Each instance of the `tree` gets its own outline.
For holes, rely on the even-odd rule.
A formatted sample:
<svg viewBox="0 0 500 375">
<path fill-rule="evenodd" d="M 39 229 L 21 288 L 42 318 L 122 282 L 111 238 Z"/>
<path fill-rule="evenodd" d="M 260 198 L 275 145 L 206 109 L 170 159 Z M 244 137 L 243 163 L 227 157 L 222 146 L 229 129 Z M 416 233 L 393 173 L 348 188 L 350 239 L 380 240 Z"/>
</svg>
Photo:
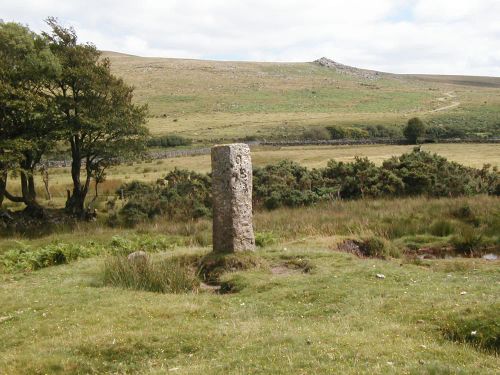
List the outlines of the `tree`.
<svg viewBox="0 0 500 375">
<path fill-rule="evenodd" d="M 57 132 L 54 107 L 54 103 L 43 87 L 58 74 L 59 64 L 50 50 L 46 39 L 34 33 L 24 26 L 16 23 L 0 23 L 0 156 L 0 205 L 5 197 L 16 202 L 24 202 L 28 209 L 38 208 L 34 179 L 34 172 L 42 157 L 52 146 L 57 139 Z M 6 190 L 7 178 L 9 170 L 18 170 L 20 177 L 22 196 L 18 197 L 12 195 Z"/>
<path fill-rule="evenodd" d="M 424 124 L 419 118 L 415 117 L 416 118 L 411 118 L 408 122 L 403 131 L 403 133 L 407 140 L 412 144 L 416 144 L 419 138 L 420 138 L 425 135 L 425 126 Z"/>
<path fill-rule="evenodd" d="M 91 179 L 96 178 L 101 182 L 104 175 L 104 169 L 117 160 L 128 158 L 139 153 L 143 150 L 148 133 L 148 129 L 144 126 L 147 110 L 147 106 L 139 106 L 132 103 L 133 89 L 111 74 L 109 59 L 101 59 L 101 54 L 93 44 L 79 44 L 74 29 L 61 27 L 55 18 L 49 18 L 47 22 L 51 28 L 51 32 L 44 34 L 50 41 L 51 50 L 59 59 L 62 69 L 54 84 L 48 88 L 54 97 L 61 117 L 61 126 L 64 130 L 64 136 L 69 144 L 72 160 L 71 172 L 73 187 L 66 203 L 66 210 L 73 215 L 82 217 L 85 213 L 85 199 L 89 190 Z"/>
</svg>

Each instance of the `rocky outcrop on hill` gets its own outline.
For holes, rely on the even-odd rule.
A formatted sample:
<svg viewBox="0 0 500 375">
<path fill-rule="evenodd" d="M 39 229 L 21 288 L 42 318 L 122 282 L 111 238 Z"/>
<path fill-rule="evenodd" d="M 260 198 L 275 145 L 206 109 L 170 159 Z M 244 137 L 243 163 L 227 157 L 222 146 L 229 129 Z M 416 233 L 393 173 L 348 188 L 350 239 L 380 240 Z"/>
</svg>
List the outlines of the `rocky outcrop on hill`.
<svg viewBox="0 0 500 375">
<path fill-rule="evenodd" d="M 379 79 L 383 73 L 377 71 L 361 69 L 342 64 L 330 59 L 325 57 L 316 60 L 312 63 L 331 69 L 335 69 L 338 72 L 342 74 L 350 75 L 365 79 L 374 80 Z"/>
</svg>

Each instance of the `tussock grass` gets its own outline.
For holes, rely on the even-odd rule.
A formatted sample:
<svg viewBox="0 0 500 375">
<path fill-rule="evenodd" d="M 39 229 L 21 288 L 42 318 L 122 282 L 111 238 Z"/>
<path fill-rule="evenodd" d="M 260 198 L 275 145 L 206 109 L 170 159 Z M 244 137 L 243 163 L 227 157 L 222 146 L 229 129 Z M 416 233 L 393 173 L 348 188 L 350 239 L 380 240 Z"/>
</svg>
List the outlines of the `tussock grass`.
<svg viewBox="0 0 500 375">
<path fill-rule="evenodd" d="M 183 293 L 196 291 L 199 285 L 199 282 L 190 266 L 180 259 L 171 258 L 154 261 L 148 257 L 131 260 L 124 256 L 114 256 L 106 259 L 104 266 L 103 279 L 103 284 L 128 289 L 142 290 L 160 293 Z"/>
</svg>

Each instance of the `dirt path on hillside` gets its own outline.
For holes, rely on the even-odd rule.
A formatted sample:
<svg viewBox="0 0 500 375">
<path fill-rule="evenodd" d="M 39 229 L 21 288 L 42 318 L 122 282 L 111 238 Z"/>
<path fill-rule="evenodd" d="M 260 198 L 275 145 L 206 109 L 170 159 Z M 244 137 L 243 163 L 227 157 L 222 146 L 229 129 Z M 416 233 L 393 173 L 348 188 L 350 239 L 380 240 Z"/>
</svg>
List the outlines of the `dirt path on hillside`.
<svg viewBox="0 0 500 375">
<path fill-rule="evenodd" d="M 461 104 L 459 101 L 454 101 L 450 104 L 430 111 L 431 112 L 438 112 L 450 109 L 457 107 Z M 447 92 L 443 94 L 446 96 L 438 98 L 437 100 L 442 102 L 447 101 L 447 100 L 456 98 L 457 96 L 451 91 L 452 92 Z"/>
</svg>

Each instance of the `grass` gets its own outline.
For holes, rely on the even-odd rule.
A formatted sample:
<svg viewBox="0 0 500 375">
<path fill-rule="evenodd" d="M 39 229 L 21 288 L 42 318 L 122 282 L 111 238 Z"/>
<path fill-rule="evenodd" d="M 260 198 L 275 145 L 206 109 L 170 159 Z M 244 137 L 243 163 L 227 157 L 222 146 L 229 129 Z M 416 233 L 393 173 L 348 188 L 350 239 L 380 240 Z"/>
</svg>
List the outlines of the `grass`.
<svg viewBox="0 0 500 375">
<path fill-rule="evenodd" d="M 172 372 L 189 374 L 248 373 L 331 373 L 335 371 L 348 374 L 424 373 L 494 373 L 500 364 L 496 351 L 497 327 L 499 262 L 473 258 L 421 260 L 412 258 L 392 259 L 385 249 L 404 248 L 409 235 L 422 246 L 438 241 L 447 242 L 459 230 L 437 229 L 434 218 L 448 222 L 453 228 L 472 227 L 498 243 L 500 202 L 498 198 L 481 196 L 473 198 L 433 199 L 424 198 L 339 202 L 304 208 L 256 212 L 254 225 L 263 245 L 254 253 L 224 257 L 212 255 L 205 239 L 211 231 L 210 221 L 177 222 L 158 221 L 141 225 L 134 230 L 102 227 L 94 223 L 82 224 L 71 232 L 35 239 L 0 239 L 0 261 L 15 248 L 27 249 L 22 254 L 36 255 L 57 246 L 64 252 L 74 247 L 91 250 L 92 254 L 35 270 L 15 266 L 0 268 L 0 373 L 14 374 L 47 373 L 159 373 Z M 337 244 L 349 238 L 358 240 L 369 239 L 373 256 L 384 256 L 388 259 L 362 258 L 337 250 Z M 134 267 L 123 256 L 138 250 L 146 251 L 150 257 L 146 268 Z M 201 281 L 219 284 L 224 295 L 196 286 Z M 59 243 L 73 239 L 71 246 Z M 382 238 L 382 248 L 376 238 Z"/>
<path fill-rule="evenodd" d="M 479 260 L 468 260 L 469 267 L 450 271 L 453 260 L 434 261 L 431 268 L 374 259 L 364 260 L 316 246 L 298 245 L 260 250 L 259 256 L 271 262 L 280 263 L 292 258 L 304 259 L 313 267 L 310 272 L 275 274 L 263 268 L 226 274 L 226 280 L 238 286 L 238 293 L 220 295 L 211 293 L 161 294 L 101 286 L 98 282 L 104 259 L 97 257 L 47 269 L 5 280 L 0 287 L 2 326 L 0 333 L 0 369 L 5 373 L 164 373 L 168 371 L 184 374 L 253 373 L 331 373 L 335 371 L 348 374 L 425 373 L 494 373 L 500 364 L 498 357 L 485 350 L 450 338 L 446 330 L 452 323 L 462 327 L 455 317 L 471 308 L 476 314 L 477 324 L 468 324 L 466 330 L 491 326 L 491 322 L 481 317 L 499 309 L 497 287 L 498 265 Z M 177 249 L 177 254 L 205 254 L 205 249 Z M 386 275 L 384 281 L 374 277 L 378 272 Z"/>
<path fill-rule="evenodd" d="M 471 77 L 382 75 L 379 79 L 373 81 L 356 76 L 345 75 L 310 63 L 283 63 L 227 62 L 174 59 L 148 58 L 111 53 L 105 53 L 111 60 L 113 71 L 135 87 L 135 99 L 141 103 L 148 103 L 151 114 L 148 125 L 154 134 L 175 133 L 205 142 L 223 139 L 235 139 L 253 135 L 262 138 L 278 138 L 295 137 L 309 126 L 381 124 L 400 127 L 409 117 L 420 116 L 431 122 L 474 127 L 498 123 L 500 116 L 500 99 L 498 79 L 490 77 Z M 431 112 L 438 108 L 447 106 L 452 102 L 460 102 L 459 106 L 441 112 Z M 451 93 L 455 97 L 451 98 L 446 93 Z"/>
<path fill-rule="evenodd" d="M 196 291 L 199 286 L 199 282 L 192 271 L 181 259 L 165 259 L 158 261 L 153 261 L 147 254 L 145 257 L 131 260 L 124 256 L 113 256 L 106 259 L 104 267 L 103 281 L 104 285 L 116 286 L 128 289 L 142 290 L 160 293 L 183 293 L 191 291 Z"/>
</svg>

